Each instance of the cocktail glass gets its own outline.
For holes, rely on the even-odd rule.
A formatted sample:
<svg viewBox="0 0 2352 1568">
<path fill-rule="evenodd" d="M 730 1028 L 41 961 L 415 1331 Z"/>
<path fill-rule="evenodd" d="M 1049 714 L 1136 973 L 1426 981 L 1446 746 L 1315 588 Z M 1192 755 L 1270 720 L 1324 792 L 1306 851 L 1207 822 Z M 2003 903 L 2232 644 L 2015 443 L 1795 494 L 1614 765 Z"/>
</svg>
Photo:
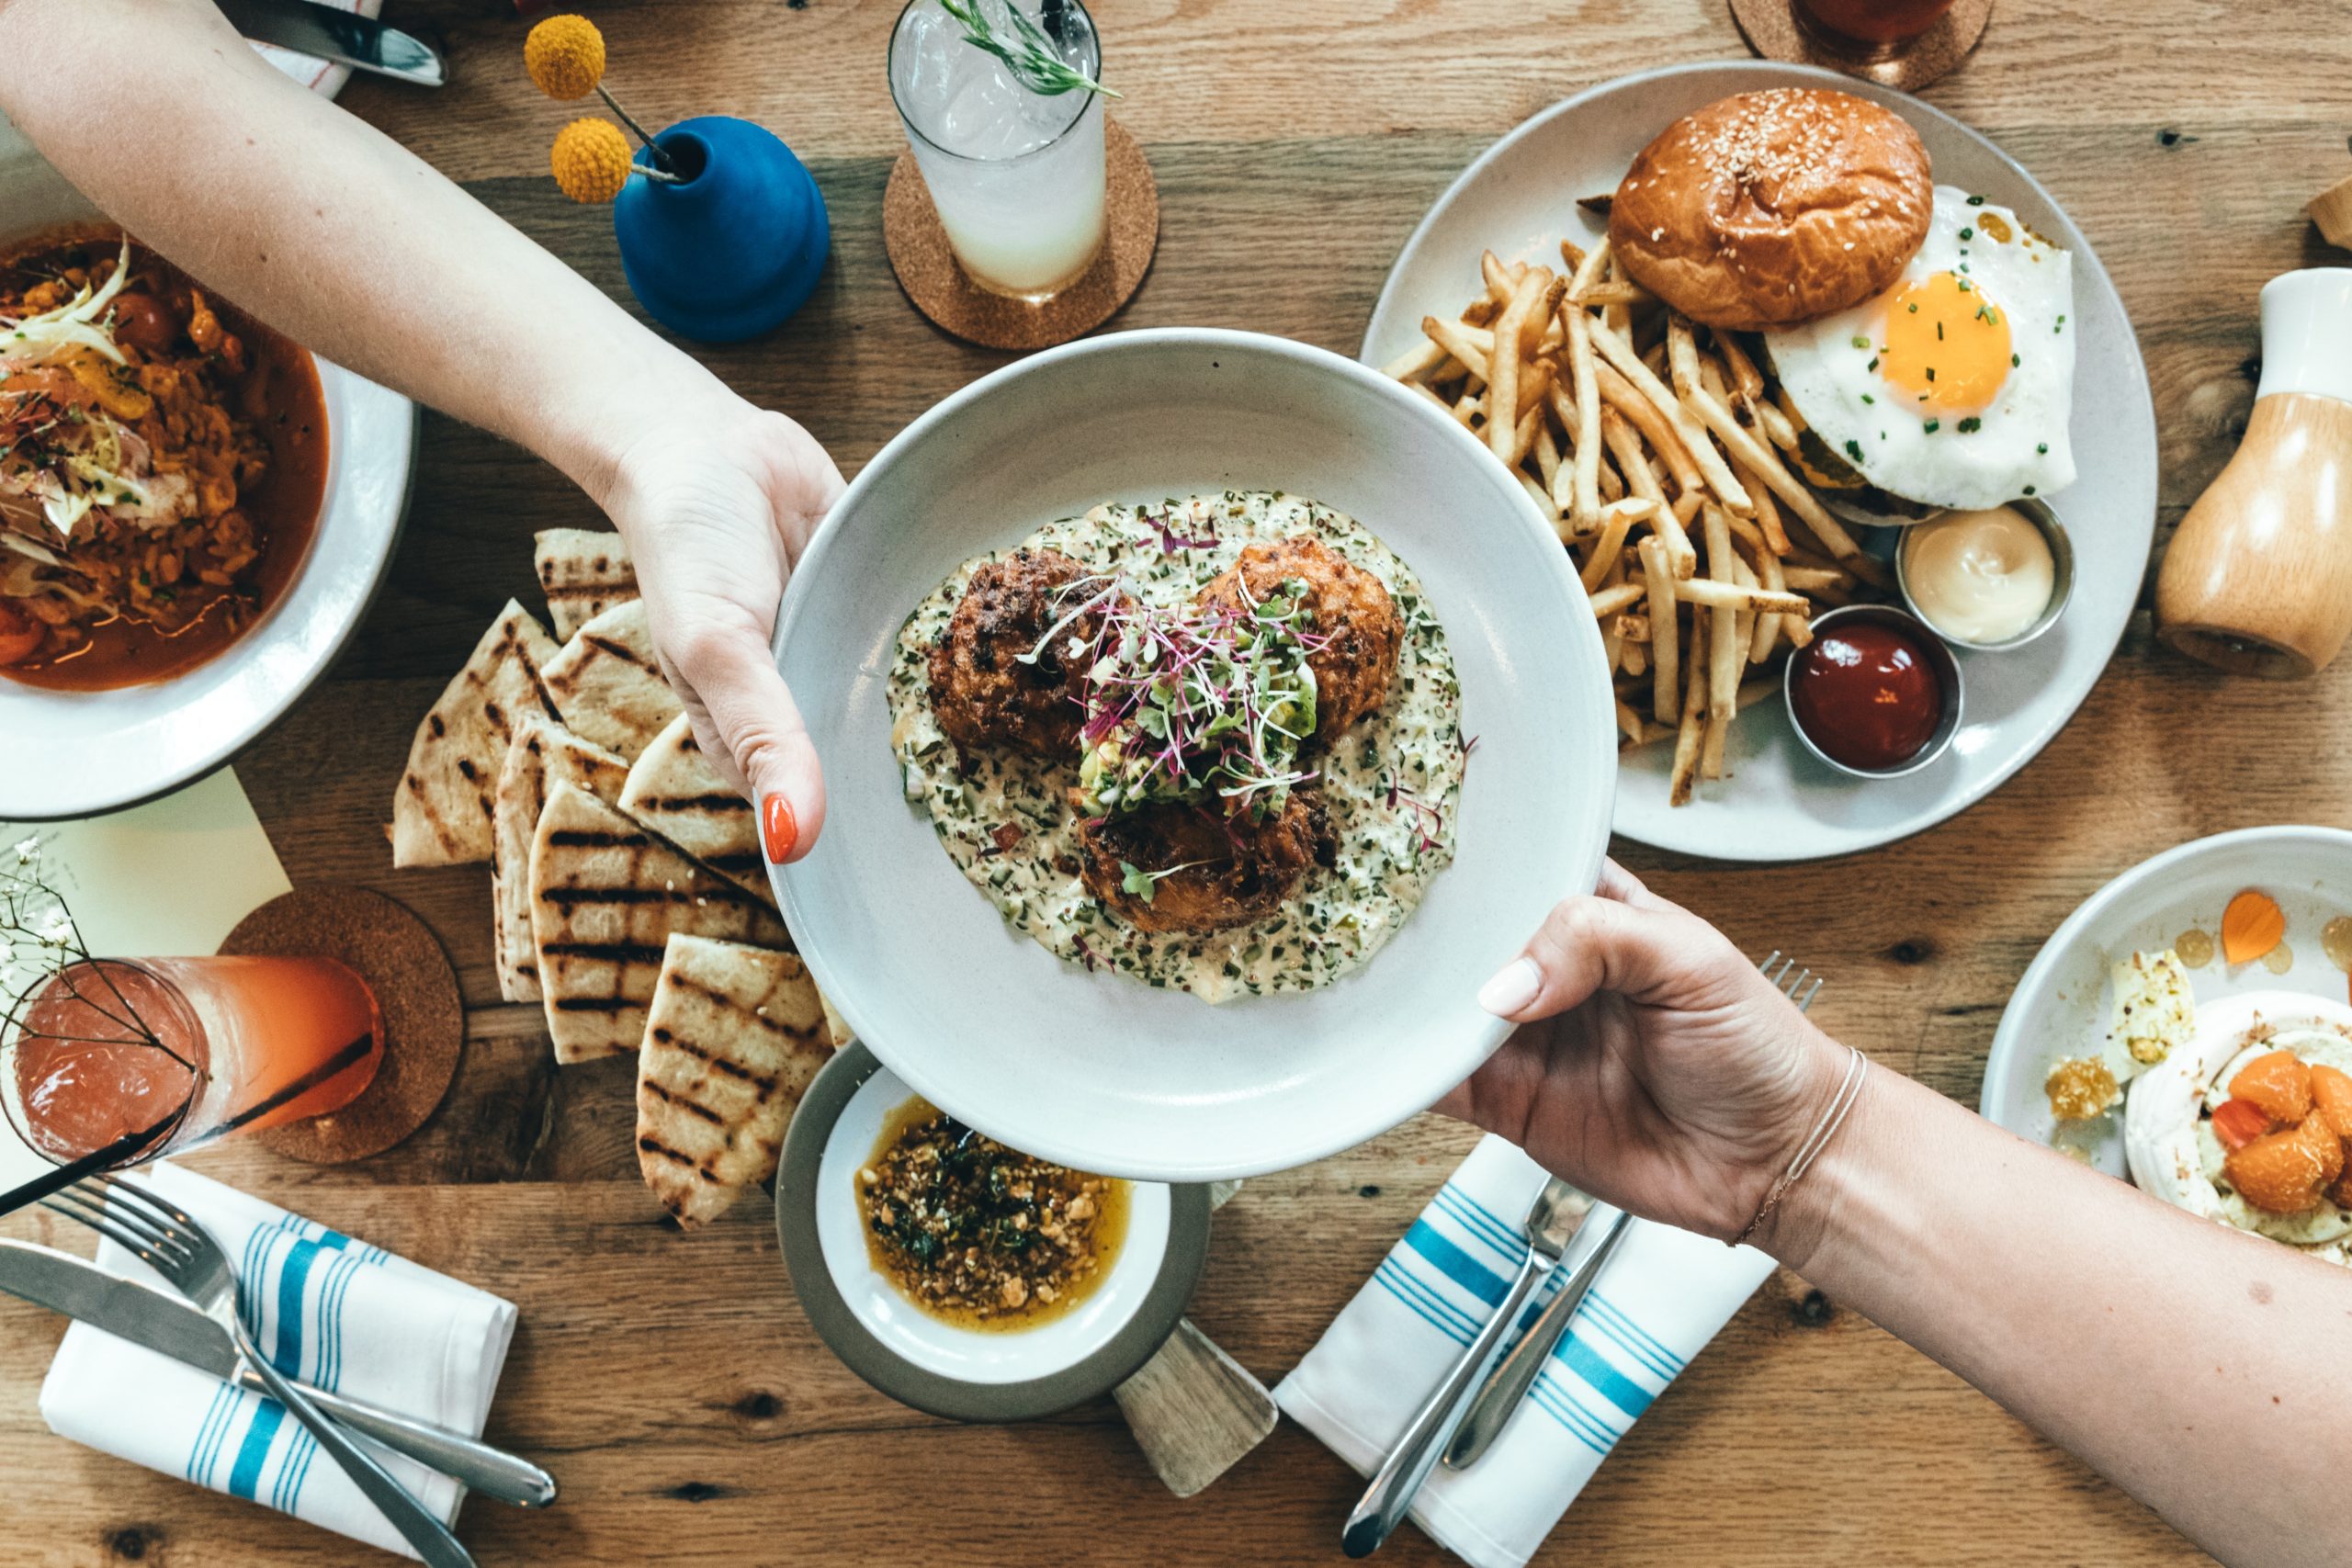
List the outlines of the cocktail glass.
<svg viewBox="0 0 2352 1568">
<path fill-rule="evenodd" d="M 1792 0 L 1792 14 L 1801 29 L 1817 43 L 1838 54 L 1861 61 L 1879 62 L 1895 57 L 1930 29 L 1951 10 L 1955 0 Z"/>
<path fill-rule="evenodd" d="M 331 959 L 224 955 L 200 958 L 78 958 L 49 974 L 9 1010 L 0 1039 L 0 1104 L 28 1146 L 62 1165 L 123 1145 L 125 1165 L 192 1148 L 239 1132 L 268 1128 L 343 1109 L 372 1082 L 383 1055 L 383 1021 L 373 994 L 356 973 Z"/>
<path fill-rule="evenodd" d="M 917 164 L 956 259 L 970 280 L 982 288 L 1034 303 L 1046 301 L 1087 273 L 1102 248 L 1106 232 L 1104 118 L 1098 94 L 1082 90 L 1042 96 L 1018 81 L 999 59 L 967 41 L 963 27 L 934 0 L 911 0 L 899 17 L 889 50 L 889 83 Z M 1092 20 L 1079 0 L 977 0 L 1001 37 L 1012 36 L 1006 7 L 1016 5 L 1046 33 L 1066 63 L 1099 81 L 1100 46 Z"/>
</svg>

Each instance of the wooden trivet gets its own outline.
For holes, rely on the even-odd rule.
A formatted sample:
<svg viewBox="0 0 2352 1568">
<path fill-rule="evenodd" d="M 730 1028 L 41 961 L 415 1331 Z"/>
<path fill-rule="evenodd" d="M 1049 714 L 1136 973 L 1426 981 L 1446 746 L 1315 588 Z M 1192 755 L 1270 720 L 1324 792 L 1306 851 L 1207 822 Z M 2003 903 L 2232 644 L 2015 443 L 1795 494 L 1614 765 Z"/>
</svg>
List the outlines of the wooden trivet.
<svg viewBox="0 0 2352 1568">
<path fill-rule="evenodd" d="M 1730 11 L 1751 49 L 1764 58 L 1826 68 L 1905 92 L 1914 92 L 1955 70 L 1982 38 L 1993 7 L 1993 0 L 1960 0 L 1928 30 L 1901 45 L 1888 58 L 1875 60 L 1841 52 L 1812 37 L 1799 23 L 1792 11 L 1792 0 L 1730 0 Z"/>
<path fill-rule="evenodd" d="M 1105 120 L 1107 230 L 1103 248 L 1089 272 L 1044 304 L 1031 304 L 981 288 L 970 281 L 957 262 L 910 151 L 901 152 L 889 175 L 884 205 L 885 240 L 889 259 L 905 293 L 921 312 L 945 332 L 985 347 L 1029 351 L 1070 341 L 1103 323 L 1136 292 L 1156 251 L 1159 220 L 1156 182 L 1141 149 L 1115 121 Z"/>
<path fill-rule="evenodd" d="M 464 1034 L 464 1012 L 457 977 L 434 935 L 405 906 L 379 894 L 356 887 L 324 886 L 295 890 L 247 914 L 220 944 L 224 954 L 332 958 L 348 965 L 369 985 L 384 1019 L 384 1053 L 374 1079 L 357 1098 L 337 1111 L 260 1132 L 254 1140 L 286 1157 L 322 1165 L 357 1160 L 390 1148 L 418 1129 L 438 1105 L 454 1077 Z"/>
</svg>

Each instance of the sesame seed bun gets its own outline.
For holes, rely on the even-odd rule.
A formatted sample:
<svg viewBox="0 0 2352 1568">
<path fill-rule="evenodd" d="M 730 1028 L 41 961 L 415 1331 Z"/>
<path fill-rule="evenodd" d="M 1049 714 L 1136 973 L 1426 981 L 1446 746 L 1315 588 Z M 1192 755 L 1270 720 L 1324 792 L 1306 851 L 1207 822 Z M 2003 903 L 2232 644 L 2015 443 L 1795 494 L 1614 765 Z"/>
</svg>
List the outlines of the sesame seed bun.
<svg viewBox="0 0 2352 1568">
<path fill-rule="evenodd" d="M 1634 280 L 1692 320 L 1713 327 L 1751 331 L 1800 324 L 1846 309 L 1891 287 L 1928 232 L 1934 202 L 1930 161 L 1916 132 L 1897 115 L 1848 93 L 1815 88 L 1778 88 L 1725 97 L 1672 124 L 1636 157 L 1611 205 L 1610 239 L 1622 266 Z"/>
</svg>

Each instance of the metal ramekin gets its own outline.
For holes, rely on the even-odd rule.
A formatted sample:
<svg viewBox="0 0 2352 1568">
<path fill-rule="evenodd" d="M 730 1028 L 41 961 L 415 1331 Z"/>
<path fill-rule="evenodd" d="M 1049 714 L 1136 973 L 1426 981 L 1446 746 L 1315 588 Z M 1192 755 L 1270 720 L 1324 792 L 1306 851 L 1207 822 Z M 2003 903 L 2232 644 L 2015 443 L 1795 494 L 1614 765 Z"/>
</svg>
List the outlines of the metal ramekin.
<svg viewBox="0 0 2352 1568">
<path fill-rule="evenodd" d="M 1835 608 L 1811 622 L 1815 639 L 1842 623 L 1871 621 L 1907 634 L 1921 649 L 1939 682 L 1944 697 L 1941 716 L 1928 743 L 1915 756 L 1893 767 L 1881 770 L 1860 769 L 1830 756 L 1809 736 L 1796 712 L 1793 698 L 1795 672 L 1807 655 L 1804 649 L 1792 652 L 1783 664 L 1783 701 L 1789 722 L 1807 751 L 1829 768 L 1851 777 L 1872 780 L 1898 778 L 1919 772 L 1937 761 L 1950 748 L 1962 720 L 1962 680 L 1959 663 L 1944 640 L 1922 618 L 1892 605 L 1858 604 Z"/>
</svg>

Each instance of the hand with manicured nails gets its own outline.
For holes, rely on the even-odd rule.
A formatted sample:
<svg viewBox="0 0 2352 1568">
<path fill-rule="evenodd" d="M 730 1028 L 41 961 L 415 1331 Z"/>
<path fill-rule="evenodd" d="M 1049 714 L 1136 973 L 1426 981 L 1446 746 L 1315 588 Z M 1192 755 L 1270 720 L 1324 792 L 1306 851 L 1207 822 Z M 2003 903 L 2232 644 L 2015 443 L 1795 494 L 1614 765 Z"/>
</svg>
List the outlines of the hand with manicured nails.
<svg viewBox="0 0 2352 1568">
<path fill-rule="evenodd" d="M 787 417 L 734 400 L 695 419 L 670 419 L 637 438 L 618 463 L 605 505 L 628 542 L 663 671 L 689 714 L 698 744 L 718 771 L 745 790 L 757 806 L 766 857 L 778 864 L 805 855 L 821 829 L 826 802 L 819 759 L 770 649 L 778 607 L 788 574 L 843 484 L 833 463 L 805 430 Z"/>
<path fill-rule="evenodd" d="M 1491 979 L 1478 998 L 1488 1010 L 1523 1024 L 1501 1050 L 1435 1109 L 1503 1134 L 1566 1179 L 1633 1213 L 1718 1237 L 1736 1236 L 1748 1223 L 1834 1093 L 1848 1055 L 1805 1020 L 1718 931 L 1607 863 L 1596 894 L 1560 902 L 1520 957 Z"/>
</svg>

